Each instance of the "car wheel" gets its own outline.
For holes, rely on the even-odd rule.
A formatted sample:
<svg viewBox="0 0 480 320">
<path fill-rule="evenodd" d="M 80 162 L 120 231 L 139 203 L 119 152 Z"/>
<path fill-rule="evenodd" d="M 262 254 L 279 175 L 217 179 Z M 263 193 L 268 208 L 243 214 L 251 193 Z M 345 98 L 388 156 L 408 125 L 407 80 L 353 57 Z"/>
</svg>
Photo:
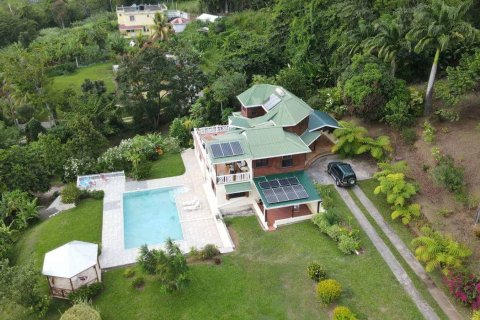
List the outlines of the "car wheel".
<svg viewBox="0 0 480 320">
<path fill-rule="evenodd" d="M 352 178 L 353 179 L 349 179 L 348 181 L 349 185 L 354 186 L 356 184 L 356 180 Z"/>
<path fill-rule="evenodd" d="M 340 186 L 340 181 L 339 180 L 335 180 L 336 186 Z"/>
</svg>

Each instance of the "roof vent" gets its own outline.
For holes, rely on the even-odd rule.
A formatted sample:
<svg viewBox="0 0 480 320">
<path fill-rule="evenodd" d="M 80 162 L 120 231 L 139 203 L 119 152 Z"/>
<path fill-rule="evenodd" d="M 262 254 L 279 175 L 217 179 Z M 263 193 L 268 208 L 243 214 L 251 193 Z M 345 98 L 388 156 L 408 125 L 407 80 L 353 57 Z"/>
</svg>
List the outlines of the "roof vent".
<svg viewBox="0 0 480 320">
<path fill-rule="evenodd" d="M 282 97 L 285 96 L 285 92 L 282 88 L 278 87 L 275 89 L 275 90 L 278 95 Z"/>
</svg>

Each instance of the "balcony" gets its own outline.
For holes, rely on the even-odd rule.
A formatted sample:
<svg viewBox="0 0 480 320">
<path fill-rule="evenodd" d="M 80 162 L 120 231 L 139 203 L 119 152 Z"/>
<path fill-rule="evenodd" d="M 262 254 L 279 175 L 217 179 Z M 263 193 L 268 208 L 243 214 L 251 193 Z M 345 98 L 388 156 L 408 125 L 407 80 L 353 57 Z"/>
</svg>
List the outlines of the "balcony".
<svg viewBox="0 0 480 320">
<path fill-rule="evenodd" d="M 195 128 L 195 131 L 199 134 L 201 135 L 206 134 L 215 134 L 219 133 L 228 132 L 230 129 L 231 128 L 227 125 L 217 125 L 215 126 L 207 127 Z"/>
<path fill-rule="evenodd" d="M 217 182 L 215 183 L 219 185 L 231 183 L 240 182 L 250 181 L 251 179 L 251 173 L 249 172 L 242 172 L 240 173 L 230 174 L 224 175 L 220 175 L 216 177 Z"/>
</svg>

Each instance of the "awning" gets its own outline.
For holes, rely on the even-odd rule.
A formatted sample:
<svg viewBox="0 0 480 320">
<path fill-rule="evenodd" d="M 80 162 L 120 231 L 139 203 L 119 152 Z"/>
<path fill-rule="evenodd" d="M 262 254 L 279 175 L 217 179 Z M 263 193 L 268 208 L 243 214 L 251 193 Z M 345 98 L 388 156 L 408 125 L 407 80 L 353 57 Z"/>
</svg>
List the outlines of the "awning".
<svg viewBox="0 0 480 320">
<path fill-rule="evenodd" d="M 254 184 L 262 200 L 263 204 L 266 209 L 280 208 L 309 203 L 322 201 L 315 186 L 304 170 L 287 173 L 277 174 L 254 178 Z"/>
<path fill-rule="evenodd" d="M 316 140 L 321 136 L 321 133 L 317 131 L 310 132 L 307 130 L 306 132 L 301 135 L 301 138 L 304 143 L 308 146 L 309 146 Z"/>
<path fill-rule="evenodd" d="M 243 183 L 239 183 L 229 184 L 225 185 L 226 194 L 232 194 L 244 192 L 248 192 L 252 190 L 252 187 L 251 182 L 241 182 Z"/>
</svg>

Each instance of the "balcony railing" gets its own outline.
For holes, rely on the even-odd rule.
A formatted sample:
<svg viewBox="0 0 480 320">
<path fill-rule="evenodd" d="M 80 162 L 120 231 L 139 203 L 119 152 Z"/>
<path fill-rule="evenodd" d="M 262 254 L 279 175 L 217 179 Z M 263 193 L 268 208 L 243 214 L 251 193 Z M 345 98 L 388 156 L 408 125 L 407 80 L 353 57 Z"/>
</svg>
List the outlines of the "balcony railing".
<svg viewBox="0 0 480 320">
<path fill-rule="evenodd" d="M 217 184 L 224 184 L 238 182 L 249 181 L 251 178 L 251 173 L 249 172 L 244 172 L 240 173 L 226 175 L 223 175 L 217 176 Z"/>
<path fill-rule="evenodd" d="M 194 129 L 196 130 L 198 134 L 212 134 L 224 132 L 228 132 L 230 129 L 231 128 L 227 125 L 215 125 L 217 126 L 205 127 L 198 128 Z"/>
</svg>

